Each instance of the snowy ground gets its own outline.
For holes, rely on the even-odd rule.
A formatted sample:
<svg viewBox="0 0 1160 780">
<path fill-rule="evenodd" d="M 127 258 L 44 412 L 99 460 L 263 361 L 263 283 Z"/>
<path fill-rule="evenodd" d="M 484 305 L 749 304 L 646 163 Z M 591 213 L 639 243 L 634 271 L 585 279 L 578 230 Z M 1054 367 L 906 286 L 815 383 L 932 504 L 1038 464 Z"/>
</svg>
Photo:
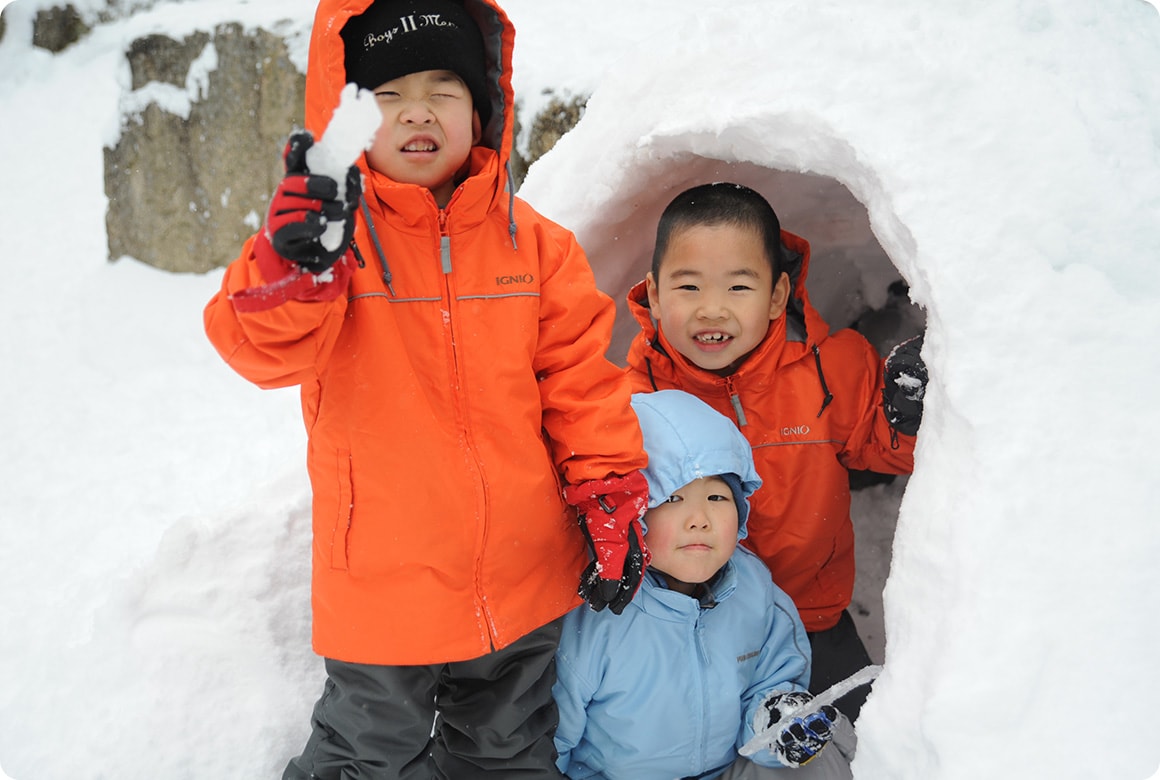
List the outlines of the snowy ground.
<svg viewBox="0 0 1160 780">
<path fill-rule="evenodd" d="M 1140 0 L 1018 0 L 933 4 L 912 0 L 706 3 L 702 0 L 592 0 L 583 4 L 512 0 L 505 3 L 519 31 L 516 85 L 530 110 L 548 86 L 597 93 L 581 126 L 533 168 L 522 195 L 578 232 L 607 288 L 619 297 L 618 276 L 636 276 L 652 215 L 685 180 L 721 168 L 751 175 L 787 215 L 809 190 L 778 184 L 807 172 L 828 194 L 786 222 L 815 242 L 841 284 L 818 293 L 840 317 L 850 288 L 865 302 L 883 301 L 885 279 L 904 276 L 925 313 L 932 384 L 914 477 L 857 494 L 859 547 L 885 547 L 899 515 L 881 630 L 887 667 L 861 722 L 858 778 L 1145 778 L 1160 764 L 1156 604 L 1160 591 L 1157 467 L 1160 295 L 1160 16 Z M 137 34 L 312 15 L 308 0 L 174 2 L 102 29 L 58 57 L 26 47 L 20 35 L 39 0 L 21 0 L 4 11 L 8 30 L 0 49 L 0 244 L 8 293 L 0 310 L 0 475 L 0 765 L 14 779 L 270 777 L 301 744 L 322 674 L 308 642 L 309 497 L 303 465 L 304 440 L 295 391 L 260 392 L 229 372 L 201 335 L 201 310 L 221 276 L 175 276 L 105 257 L 102 146 L 115 137 L 126 69 L 121 51 Z M 838 227 L 865 219 L 880 257 L 853 261 Z"/>
</svg>

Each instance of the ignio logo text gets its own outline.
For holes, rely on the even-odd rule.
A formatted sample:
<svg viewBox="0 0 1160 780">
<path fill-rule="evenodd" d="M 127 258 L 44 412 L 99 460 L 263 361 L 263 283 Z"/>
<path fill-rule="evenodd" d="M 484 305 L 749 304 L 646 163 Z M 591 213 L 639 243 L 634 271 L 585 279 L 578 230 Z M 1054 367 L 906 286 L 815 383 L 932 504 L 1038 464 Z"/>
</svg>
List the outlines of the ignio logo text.
<svg viewBox="0 0 1160 780">
<path fill-rule="evenodd" d="M 810 434 L 810 428 L 808 425 L 792 426 L 783 427 L 781 430 L 782 436 L 802 436 Z"/>
<path fill-rule="evenodd" d="M 498 286 L 506 286 L 520 284 L 531 284 L 536 280 L 533 274 L 521 274 L 519 275 L 507 275 L 494 277 Z"/>
</svg>

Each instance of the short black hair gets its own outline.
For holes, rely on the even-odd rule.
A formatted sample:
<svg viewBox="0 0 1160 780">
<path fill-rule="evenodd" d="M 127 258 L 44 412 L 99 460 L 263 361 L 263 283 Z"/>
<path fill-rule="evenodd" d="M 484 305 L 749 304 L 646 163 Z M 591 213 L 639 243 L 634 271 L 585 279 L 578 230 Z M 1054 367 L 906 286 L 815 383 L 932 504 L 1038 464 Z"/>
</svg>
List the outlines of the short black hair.
<svg viewBox="0 0 1160 780">
<path fill-rule="evenodd" d="M 654 279 L 659 275 L 660 265 L 673 235 L 687 227 L 729 225 L 754 229 L 761 239 L 776 283 L 785 267 L 781 238 L 780 222 L 773 208 L 761 194 L 743 185 L 725 182 L 719 182 L 695 186 L 682 192 L 671 201 L 662 214 L 658 224 L 651 269 Z"/>
</svg>

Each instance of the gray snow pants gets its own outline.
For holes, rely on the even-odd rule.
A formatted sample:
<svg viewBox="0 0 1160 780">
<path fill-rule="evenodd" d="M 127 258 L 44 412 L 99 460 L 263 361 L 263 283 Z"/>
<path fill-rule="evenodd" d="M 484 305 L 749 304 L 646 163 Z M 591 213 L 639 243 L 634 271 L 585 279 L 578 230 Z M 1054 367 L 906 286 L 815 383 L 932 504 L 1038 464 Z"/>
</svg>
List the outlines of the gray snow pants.
<svg viewBox="0 0 1160 780">
<path fill-rule="evenodd" d="M 843 611 L 838 623 L 830 629 L 808 634 L 812 653 L 812 669 L 809 692 L 816 695 L 872 663 L 864 644 L 858 634 L 856 626 L 848 611 Z M 851 722 L 855 722 L 871 690 L 869 683 L 853 690 L 833 703 Z"/>
<path fill-rule="evenodd" d="M 847 719 L 843 718 L 836 724 L 833 741 L 818 756 L 804 766 L 795 769 L 789 768 L 769 768 L 760 766 L 740 757 L 718 780 L 852 780 L 852 770 L 850 765 L 856 751 L 857 739 L 853 727 Z"/>
<path fill-rule="evenodd" d="M 328 678 L 313 713 L 311 735 L 301 755 L 289 761 L 282 780 L 472 780 L 476 778 L 510 778 L 522 780 L 560 780 L 553 737 L 559 718 L 551 691 L 555 680 L 555 653 L 562 625 L 562 618 L 527 635 L 508 647 L 473 660 L 424 666 L 374 666 L 324 659 Z"/>
</svg>

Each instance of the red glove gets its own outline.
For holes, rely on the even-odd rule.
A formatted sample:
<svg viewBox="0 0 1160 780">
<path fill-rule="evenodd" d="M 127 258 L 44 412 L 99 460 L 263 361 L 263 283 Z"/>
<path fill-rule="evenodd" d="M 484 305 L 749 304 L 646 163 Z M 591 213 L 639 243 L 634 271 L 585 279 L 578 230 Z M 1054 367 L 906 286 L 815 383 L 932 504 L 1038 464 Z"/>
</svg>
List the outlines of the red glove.
<svg viewBox="0 0 1160 780">
<path fill-rule="evenodd" d="M 581 577 L 579 593 L 596 612 L 608 607 L 618 616 L 635 595 L 651 557 L 643 540 L 643 529 L 640 521 L 646 511 L 648 502 L 648 484 L 642 472 L 634 471 L 624 476 L 591 481 L 565 487 L 565 499 L 578 510 L 581 526 L 593 558 Z"/>
<path fill-rule="evenodd" d="M 284 154 L 286 175 L 273 194 L 267 216 L 265 232 L 273 249 L 283 258 L 314 274 L 322 274 L 346 253 L 354 232 L 354 217 L 361 193 L 361 175 L 357 166 L 351 166 L 346 175 L 344 196 L 339 198 L 339 183 L 329 176 L 309 173 L 306 162 L 307 150 L 315 143 L 310 132 L 302 131 L 290 135 Z M 323 236 L 332 226 L 336 230 L 328 237 Z"/>
<path fill-rule="evenodd" d="M 338 199 L 338 183 L 330 176 L 309 174 L 306 163 L 307 151 L 314 143 L 311 133 L 304 131 L 291 134 L 284 152 L 286 174 L 272 196 L 264 230 L 257 236 L 253 249 L 260 272 L 268 284 L 240 291 L 230 298 L 238 312 L 260 312 L 290 301 L 330 301 L 343 294 L 357 262 L 351 250 L 356 211 L 361 193 L 361 175 L 357 166 L 351 166 L 346 177 L 344 198 Z M 337 234 L 324 237 L 329 227 L 336 227 Z"/>
<path fill-rule="evenodd" d="M 265 311 L 290 301 L 330 301 L 344 294 L 357 262 L 349 249 L 332 267 L 317 275 L 291 263 L 277 254 L 264 234 L 259 234 L 254 245 L 255 259 L 263 278 L 275 280 L 268 284 L 243 290 L 230 296 L 236 311 L 246 313 Z"/>
</svg>

